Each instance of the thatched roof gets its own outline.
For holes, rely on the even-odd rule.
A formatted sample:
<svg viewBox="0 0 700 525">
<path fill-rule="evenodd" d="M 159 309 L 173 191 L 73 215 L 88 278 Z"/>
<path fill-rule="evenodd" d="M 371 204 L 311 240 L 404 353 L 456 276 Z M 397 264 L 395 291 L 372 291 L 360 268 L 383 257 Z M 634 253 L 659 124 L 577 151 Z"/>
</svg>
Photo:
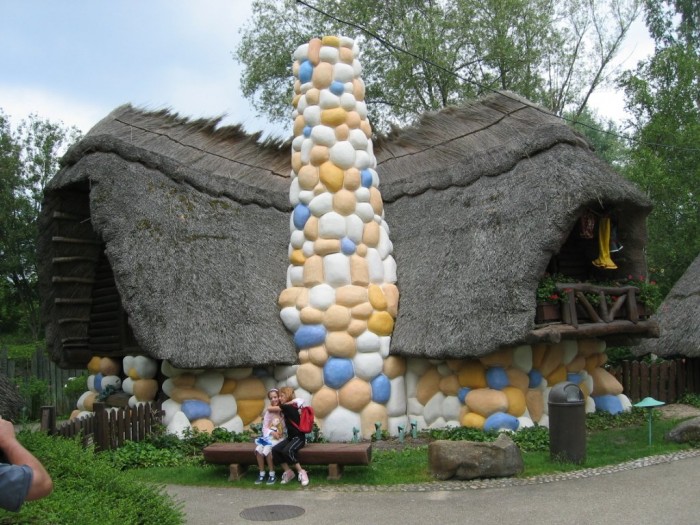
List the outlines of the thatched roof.
<svg viewBox="0 0 700 525">
<path fill-rule="evenodd" d="M 700 256 L 699 254 L 670 291 L 656 313 L 652 318 L 656 320 L 661 328 L 661 336 L 657 339 L 647 340 L 633 350 L 638 356 L 652 353 L 663 357 L 680 355 L 688 357 L 700 357 Z"/>
<path fill-rule="evenodd" d="M 24 405 L 24 401 L 16 384 L 11 381 L 8 377 L 1 373 L 0 374 L 0 417 L 7 420 L 15 420 L 20 414 L 21 409 Z"/>
<path fill-rule="evenodd" d="M 51 279 L 59 271 L 51 264 L 52 242 L 59 221 L 53 213 L 78 208 L 80 202 L 90 202 L 82 215 L 92 221 L 76 221 L 74 232 L 104 242 L 122 303 L 141 348 L 155 358 L 167 358 L 182 367 L 239 366 L 293 362 L 296 356 L 291 339 L 279 320 L 276 298 L 285 285 L 289 233 L 289 147 L 276 144 L 261 145 L 235 128 L 215 129 L 215 121 L 188 121 L 165 112 L 151 113 L 124 106 L 103 119 L 66 157 L 65 166 L 47 188 L 40 245 L 47 335 L 57 360 L 83 327 L 59 321 L 59 317 L 81 317 L 57 310 L 58 284 Z M 484 355 L 503 345 L 526 341 L 534 326 L 535 290 L 552 254 L 560 249 L 584 207 L 617 211 L 625 232 L 626 272 L 646 273 L 643 251 L 650 203 L 636 188 L 595 157 L 585 140 L 557 118 L 510 93 L 492 95 L 474 104 L 424 116 L 417 125 L 376 141 L 377 170 L 398 268 L 400 302 L 391 351 L 400 355 L 459 358 Z M 76 297 L 90 292 L 78 284 L 59 293 Z M 93 261 L 74 274 L 89 278 L 95 271 Z"/>
</svg>

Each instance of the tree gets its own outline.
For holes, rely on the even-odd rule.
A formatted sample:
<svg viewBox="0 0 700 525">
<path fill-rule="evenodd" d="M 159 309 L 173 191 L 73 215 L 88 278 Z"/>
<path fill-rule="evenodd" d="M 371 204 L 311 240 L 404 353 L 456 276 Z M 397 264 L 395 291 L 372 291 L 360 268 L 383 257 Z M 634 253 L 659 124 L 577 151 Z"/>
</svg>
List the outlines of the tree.
<svg viewBox="0 0 700 525">
<path fill-rule="evenodd" d="M 290 55 L 296 47 L 313 37 L 328 34 L 352 34 L 362 49 L 363 76 L 367 87 L 366 98 L 374 128 L 385 130 L 391 123 L 404 124 L 426 110 L 436 110 L 497 89 L 513 90 L 561 115 L 568 110 L 578 117 L 585 108 L 591 93 L 606 82 L 611 72 L 610 66 L 631 23 L 639 13 L 639 0 L 455 0 L 447 3 L 434 0 L 392 0 L 380 2 L 369 0 L 317 0 L 314 4 L 289 0 L 256 0 L 253 4 L 253 17 L 245 28 L 234 56 L 245 67 L 241 82 L 242 91 L 260 113 L 275 121 L 285 122 L 289 119 L 292 88 Z"/>
<path fill-rule="evenodd" d="M 655 206 L 648 221 L 649 241 L 649 266 L 658 271 L 662 291 L 667 292 L 700 251 L 700 4 L 693 0 L 647 0 L 645 7 L 647 26 L 656 43 L 654 56 L 639 64 L 635 72 L 627 74 L 622 81 L 626 96 L 627 109 L 632 115 L 631 124 L 636 142 L 632 152 L 628 176 L 642 187 L 649 195 Z"/>
<path fill-rule="evenodd" d="M 80 137 L 78 130 L 31 115 L 13 131 L 7 116 L 0 109 L 0 332 L 25 332 L 35 339 L 39 338 L 40 329 L 39 300 L 36 253 L 37 226 L 44 186 L 59 169 L 59 158 L 69 145 Z"/>
</svg>

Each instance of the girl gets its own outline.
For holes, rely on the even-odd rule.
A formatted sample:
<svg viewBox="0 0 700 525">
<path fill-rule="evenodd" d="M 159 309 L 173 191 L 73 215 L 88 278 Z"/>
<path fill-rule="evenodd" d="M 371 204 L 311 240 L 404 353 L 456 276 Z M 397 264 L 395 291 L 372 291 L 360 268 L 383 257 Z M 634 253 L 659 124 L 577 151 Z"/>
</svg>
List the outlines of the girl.
<svg viewBox="0 0 700 525">
<path fill-rule="evenodd" d="M 297 472 L 299 480 L 302 486 L 307 486 L 309 482 L 308 476 L 305 470 L 301 466 L 297 458 L 297 452 L 305 445 L 306 435 L 295 427 L 293 422 L 298 424 L 300 419 L 298 408 L 304 403 L 303 399 L 295 399 L 295 393 L 293 388 L 287 386 L 280 389 L 279 394 L 279 409 L 285 418 L 287 430 L 287 438 L 275 445 L 272 449 L 272 454 L 275 463 L 281 464 L 284 470 L 281 479 L 282 484 L 288 483 L 295 478 L 295 472 L 288 465 L 292 464 Z"/>
<path fill-rule="evenodd" d="M 255 441 L 257 445 L 255 451 L 256 458 L 259 468 L 259 476 L 255 483 L 260 484 L 265 481 L 265 470 L 264 465 L 266 459 L 267 461 L 269 476 L 267 482 L 268 486 L 274 484 L 276 480 L 273 459 L 271 452 L 272 447 L 281 441 L 284 433 L 283 421 L 280 417 L 279 402 L 280 402 L 278 390 L 274 388 L 268 391 L 267 396 L 270 402 L 270 406 L 264 411 L 263 416 L 262 435 Z"/>
</svg>

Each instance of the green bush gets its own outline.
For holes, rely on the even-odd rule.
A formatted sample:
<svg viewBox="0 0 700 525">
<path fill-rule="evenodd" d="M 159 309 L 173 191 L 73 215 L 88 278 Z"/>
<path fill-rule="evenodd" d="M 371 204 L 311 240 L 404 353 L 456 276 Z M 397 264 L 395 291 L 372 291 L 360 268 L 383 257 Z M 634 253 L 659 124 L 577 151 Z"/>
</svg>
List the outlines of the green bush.
<svg viewBox="0 0 700 525">
<path fill-rule="evenodd" d="M 678 399 L 678 403 L 686 404 L 700 408 L 700 394 L 694 393 L 685 393 Z"/>
<path fill-rule="evenodd" d="M 128 441 L 121 447 L 117 449 L 106 453 L 110 459 L 111 464 L 117 469 L 122 470 L 133 468 L 168 467 L 179 466 L 194 462 L 183 451 L 178 448 L 159 448 L 151 443 L 145 441 L 141 442 Z"/>
<path fill-rule="evenodd" d="M 37 501 L 25 503 L 19 513 L 11 513 L 0 510 L 0 524 L 105 525 L 146 524 L 155 523 L 167 525 L 184 523 L 184 515 L 180 504 L 173 502 L 162 487 L 132 480 L 111 465 L 108 457 L 83 448 L 78 441 L 48 436 L 41 432 L 19 432 L 18 438 L 45 466 L 54 481 L 54 492 L 49 496 Z"/>
</svg>

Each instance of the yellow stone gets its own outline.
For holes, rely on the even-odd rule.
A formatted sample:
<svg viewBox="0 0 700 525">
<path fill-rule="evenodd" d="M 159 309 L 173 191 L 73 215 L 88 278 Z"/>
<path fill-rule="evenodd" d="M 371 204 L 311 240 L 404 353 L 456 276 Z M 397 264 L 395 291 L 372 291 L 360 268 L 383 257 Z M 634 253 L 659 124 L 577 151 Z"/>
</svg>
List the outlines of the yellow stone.
<svg viewBox="0 0 700 525">
<path fill-rule="evenodd" d="M 590 396 L 590 392 L 588 387 L 586 383 L 586 381 L 583 381 L 578 385 L 580 389 L 581 389 L 585 399 L 586 399 Z"/>
<path fill-rule="evenodd" d="M 598 354 L 598 366 L 601 367 L 608 361 L 608 355 L 604 353 L 600 353 L 602 354 Z"/>
<path fill-rule="evenodd" d="M 157 380 L 153 379 L 140 379 L 133 382 L 133 393 L 139 401 L 153 401 L 158 393 L 159 387 Z"/>
<path fill-rule="evenodd" d="M 237 385 L 237 381 L 232 378 L 225 378 L 223 384 L 219 393 L 220 395 L 229 394 L 233 394 L 235 390 Z"/>
<path fill-rule="evenodd" d="M 318 145 L 314 145 L 311 149 L 310 154 L 310 162 L 315 166 L 319 166 L 328 161 L 330 157 L 329 148 L 325 146 Z"/>
<path fill-rule="evenodd" d="M 302 134 L 305 126 L 305 121 L 303 115 L 299 115 L 295 118 L 293 126 L 293 132 L 294 136 L 298 136 Z M 294 98 L 300 97 L 300 95 L 298 95 Z M 298 170 L 294 170 L 297 171 L 298 173 Z"/>
<path fill-rule="evenodd" d="M 305 164 L 307 165 L 302 166 L 298 173 L 298 177 L 300 188 L 307 191 L 311 190 L 316 186 L 319 181 L 319 168 L 310 164 Z"/>
<path fill-rule="evenodd" d="M 329 63 L 325 62 L 321 62 L 313 68 L 312 79 L 313 86 L 319 90 L 325 88 L 329 87 L 333 79 L 333 66 Z"/>
<path fill-rule="evenodd" d="M 340 46 L 340 39 L 336 36 L 328 36 L 328 35 L 322 37 L 322 44 L 325 45 L 337 48 L 341 47 Z"/>
<path fill-rule="evenodd" d="M 93 356 L 88 363 L 87 366 L 88 371 L 92 374 L 96 374 L 100 372 L 100 366 L 101 358 L 97 356 Z"/>
<path fill-rule="evenodd" d="M 458 378 L 461 386 L 473 389 L 478 388 L 485 388 L 487 384 L 484 367 L 478 360 L 468 360 L 458 374 Z"/>
<path fill-rule="evenodd" d="M 577 355 L 567 366 L 567 371 L 574 373 L 580 372 L 585 368 L 586 364 L 586 358 L 581 355 Z"/>
<path fill-rule="evenodd" d="M 323 386 L 320 390 L 313 394 L 312 400 L 312 404 L 317 418 L 326 418 L 338 405 L 338 396 L 337 391 L 326 386 Z"/>
<path fill-rule="evenodd" d="M 420 378 L 417 383 L 416 390 L 416 397 L 419 403 L 425 406 L 435 394 L 439 392 L 439 387 L 441 379 L 442 378 L 436 368 L 429 368 Z"/>
<path fill-rule="evenodd" d="M 386 283 L 381 285 L 383 291 L 387 302 L 387 310 L 392 317 L 396 318 L 398 310 L 399 298 L 399 291 L 396 285 L 390 283 Z M 461 361 L 458 367 L 462 368 L 461 367 L 463 363 Z"/>
<path fill-rule="evenodd" d="M 375 309 L 380 310 L 386 310 L 388 304 L 381 287 L 375 284 L 371 284 L 368 288 L 368 292 L 369 300 L 371 304 Z"/>
<path fill-rule="evenodd" d="M 529 386 L 529 377 L 526 373 L 519 369 L 515 368 L 509 368 L 505 370 L 508 377 L 509 384 L 520 389 L 524 393 L 528 390 Z"/>
<path fill-rule="evenodd" d="M 463 366 L 465 362 L 459 359 L 447 359 L 446 358 L 445 363 L 449 369 L 455 372 L 459 371 Z M 382 287 L 385 291 L 386 294 L 385 286 L 387 285 L 382 285 Z"/>
<path fill-rule="evenodd" d="M 320 91 L 315 88 L 311 88 L 306 92 L 305 97 L 306 101 L 309 106 L 314 105 L 318 105 L 320 97 Z"/>
<path fill-rule="evenodd" d="M 374 311 L 375 311 L 370 302 L 366 302 L 355 306 L 351 310 L 351 314 L 353 319 L 357 319 L 368 320 Z"/>
<path fill-rule="evenodd" d="M 559 345 L 551 345 L 546 352 L 539 369 L 543 376 L 546 377 L 550 375 L 554 370 L 562 364 L 564 355 L 563 348 Z"/>
<path fill-rule="evenodd" d="M 354 57 L 353 53 L 351 49 L 345 47 L 341 47 L 339 50 L 339 57 L 341 61 L 348 64 L 352 64 L 354 59 Z"/>
<path fill-rule="evenodd" d="M 317 38 L 313 38 L 309 43 L 307 53 L 307 57 L 314 66 L 319 64 L 320 58 L 320 48 L 322 47 L 322 43 L 321 39 Z"/>
<path fill-rule="evenodd" d="M 479 429 L 483 429 L 485 422 L 485 418 L 478 414 L 471 412 L 464 414 L 461 420 L 461 424 L 463 427 Z"/>
<path fill-rule="evenodd" d="M 376 247 L 379 242 L 380 234 L 380 227 L 378 223 L 372 220 L 364 225 L 363 236 L 362 241 L 369 247 Z"/>
<path fill-rule="evenodd" d="M 525 395 L 521 389 L 511 386 L 506 387 L 501 391 L 505 394 L 508 401 L 508 408 L 507 412 L 515 417 L 519 417 L 523 415 L 526 409 L 526 400 Z"/>
<path fill-rule="evenodd" d="M 362 120 L 359 114 L 355 111 L 348 112 L 346 123 L 350 129 L 356 129 L 360 127 Z"/>
<path fill-rule="evenodd" d="M 318 324 L 322 323 L 324 315 L 323 311 L 313 307 L 308 306 L 300 310 L 300 319 L 302 323 L 307 324 Z"/>
<path fill-rule="evenodd" d="M 371 332 L 381 336 L 388 336 L 393 332 L 394 324 L 394 319 L 387 311 L 377 311 L 372 314 L 368 320 L 368 327 Z"/>
<path fill-rule="evenodd" d="M 295 108 L 299 107 L 298 106 L 299 100 L 300 100 L 302 95 L 300 94 L 295 94 L 292 100 L 292 106 Z"/>
<path fill-rule="evenodd" d="M 330 192 L 335 192 L 340 190 L 343 186 L 344 171 L 340 168 L 331 162 L 325 162 L 319 166 L 320 180 Z"/>
<path fill-rule="evenodd" d="M 100 373 L 104 376 L 118 375 L 121 369 L 121 365 L 118 361 L 108 357 L 105 357 L 100 360 Z"/>
<path fill-rule="evenodd" d="M 300 312 L 304 308 L 309 305 L 309 290 L 306 288 L 301 288 L 301 290 L 297 297 L 295 305 Z"/>
<path fill-rule="evenodd" d="M 291 264 L 295 266 L 299 266 L 303 265 L 306 259 L 301 249 L 293 250 L 289 258 Z"/>
<path fill-rule="evenodd" d="M 346 330 L 352 320 L 350 310 L 346 307 L 336 304 L 330 306 L 323 315 L 323 325 L 330 331 L 335 331 Z"/>
<path fill-rule="evenodd" d="M 210 398 L 208 394 L 207 394 L 201 390 L 194 388 L 180 387 L 176 387 L 172 390 L 170 398 L 177 402 L 181 403 L 187 400 L 199 400 L 208 403 L 210 402 Z"/>
<path fill-rule="evenodd" d="M 184 374 L 171 378 L 171 382 L 172 382 L 174 386 L 178 387 L 191 388 L 195 386 L 196 380 L 196 375 L 188 373 L 184 373 Z"/>
<path fill-rule="evenodd" d="M 390 355 L 384 360 L 383 367 L 383 372 L 389 379 L 393 379 L 404 375 L 406 371 L 406 363 L 405 358 L 398 356 Z"/>
<path fill-rule="evenodd" d="M 377 422 L 381 423 L 381 429 L 388 429 L 388 415 L 386 406 L 375 402 L 370 402 L 361 412 L 361 434 L 364 439 L 370 439 L 376 431 L 375 423 Z"/>
<path fill-rule="evenodd" d="M 336 289 L 336 303 L 345 306 L 351 307 L 366 301 L 368 300 L 367 288 L 353 285 L 347 285 Z"/>
<path fill-rule="evenodd" d="M 452 374 L 453 375 L 443 376 L 440 381 L 439 388 L 441 392 L 447 396 L 457 396 L 460 389 L 460 385 L 457 376 Z"/>
<path fill-rule="evenodd" d="M 351 283 L 358 286 L 365 287 L 369 284 L 369 270 L 366 258 L 363 257 L 357 254 L 350 255 L 350 269 Z"/>
<path fill-rule="evenodd" d="M 353 319 L 348 327 L 347 332 L 352 336 L 356 338 L 358 337 L 367 330 L 367 324 L 366 320 L 360 319 L 354 319 Z"/>
<path fill-rule="evenodd" d="M 594 339 L 581 339 L 577 341 L 579 353 L 585 357 L 589 357 L 589 356 L 603 352 L 605 349 L 605 342 Z"/>
<path fill-rule="evenodd" d="M 322 367 L 327 361 L 329 357 L 324 345 L 320 345 L 308 349 L 308 353 L 309 361 L 317 366 Z"/>
<path fill-rule="evenodd" d="M 544 400 L 542 391 L 538 389 L 530 389 L 526 394 L 526 403 L 528 411 L 533 422 L 539 422 L 544 414 Z"/>
<path fill-rule="evenodd" d="M 283 290 L 280 294 L 278 301 L 278 307 L 283 308 L 295 305 L 297 298 L 303 287 L 290 287 Z"/>
<path fill-rule="evenodd" d="M 295 173 L 298 173 L 301 167 L 302 167 L 301 154 L 300 152 L 293 152 L 291 158 L 291 162 L 292 168 Z"/>
<path fill-rule="evenodd" d="M 370 203 L 375 213 L 376 214 L 381 216 L 383 209 L 383 203 L 382 199 L 381 194 L 378 189 L 374 186 L 369 188 L 370 194 Z"/>
<path fill-rule="evenodd" d="M 593 388 L 591 395 L 595 396 L 606 395 L 618 395 L 623 393 L 623 387 L 615 377 L 603 368 L 595 368 L 590 374 L 593 380 Z"/>
<path fill-rule="evenodd" d="M 539 370 L 547 350 L 547 344 L 536 344 L 532 346 L 532 368 Z"/>
<path fill-rule="evenodd" d="M 299 365 L 296 372 L 297 379 L 301 387 L 311 393 L 313 393 L 321 389 L 324 385 L 323 376 L 323 370 L 314 364 L 310 363 Z"/>
<path fill-rule="evenodd" d="M 314 243 L 314 253 L 319 256 L 323 256 L 334 253 L 339 253 L 341 245 L 339 239 L 328 239 L 318 238 Z"/>
<path fill-rule="evenodd" d="M 560 365 L 546 377 L 548 386 L 553 386 L 559 383 L 563 382 L 567 380 L 567 374 L 566 365 Z"/>
<path fill-rule="evenodd" d="M 471 412 L 475 412 L 485 417 L 487 417 L 496 412 L 505 412 L 508 407 L 508 399 L 503 391 L 487 388 L 475 389 L 469 391 L 466 397 L 465 402 Z"/>
<path fill-rule="evenodd" d="M 310 287 L 324 283 L 323 260 L 319 255 L 315 255 L 308 258 L 304 265 L 303 276 L 303 282 L 306 287 Z"/>
<path fill-rule="evenodd" d="M 298 78 L 294 81 L 293 90 L 295 94 L 300 94 L 301 92 L 301 84 Z"/>
<path fill-rule="evenodd" d="M 347 117 L 347 113 L 344 109 L 340 107 L 330 109 L 322 110 L 321 115 L 321 123 L 325 125 L 334 127 L 339 125 L 344 124 Z"/>
<path fill-rule="evenodd" d="M 340 189 L 333 196 L 333 209 L 338 213 L 344 216 L 348 216 L 354 213 L 356 206 L 356 198 L 355 193 L 346 189 Z"/>
<path fill-rule="evenodd" d="M 315 241 L 318 237 L 318 218 L 312 215 L 308 219 L 304 227 L 304 234 L 307 240 Z"/>
<path fill-rule="evenodd" d="M 191 422 L 192 428 L 200 432 L 211 434 L 215 427 L 213 422 L 209 419 L 205 418 L 201 418 Z"/>
<path fill-rule="evenodd" d="M 480 360 L 486 368 L 495 367 L 500 367 L 507 368 L 512 365 L 513 349 L 509 347 L 504 347 L 488 355 L 481 357 Z"/>
<path fill-rule="evenodd" d="M 588 372 L 591 373 L 594 369 L 598 367 L 598 356 L 596 355 L 592 355 L 586 358 L 586 363 L 585 367 Z"/>
<path fill-rule="evenodd" d="M 236 400 L 264 400 L 267 394 L 267 390 L 262 380 L 256 377 L 247 377 L 249 378 L 239 379 L 235 394 Z"/>
<path fill-rule="evenodd" d="M 343 123 L 335 128 L 335 136 L 338 141 L 344 141 L 348 139 L 349 133 L 349 127 L 345 124 Z"/>
<path fill-rule="evenodd" d="M 372 131 L 371 126 L 368 120 L 364 119 L 360 122 L 360 128 L 365 134 L 368 139 L 370 139 L 372 135 Z"/>
<path fill-rule="evenodd" d="M 353 191 L 357 190 L 361 185 L 361 175 L 360 171 L 356 168 L 350 168 L 345 171 L 344 186 L 347 190 Z"/>
<path fill-rule="evenodd" d="M 354 78 L 352 82 L 353 84 L 353 94 L 354 98 L 358 101 L 363 101 L 365 97 L 365 86 L 363 80 L 360 78 Z"/>
<path fill-rule="evenodd" d="M 369 383 L 359 378 L 355 377 L 343 385 L 338 392 L 338 399 L 340 406 L 345 408 L 354 412 L 360 412 L 371 400 L 371 387 Z"/>
<path fill-rule="evenodd" d="M 265 403 L 263 399 L 259 399 L 237 400 L 237 414 L 242 420 L 244 426 L 248 425 L 258 418 L 265 407 Z"/>
<path fill-rule="evenodd" d="M 325 345 L 327 351 L 330 356 L 348 358 L 354 357 L 356 350 L 356 345 L 355 338 L 343 330 L 342 332 L 329 332 L 326 337 Z"/>
</svg>

